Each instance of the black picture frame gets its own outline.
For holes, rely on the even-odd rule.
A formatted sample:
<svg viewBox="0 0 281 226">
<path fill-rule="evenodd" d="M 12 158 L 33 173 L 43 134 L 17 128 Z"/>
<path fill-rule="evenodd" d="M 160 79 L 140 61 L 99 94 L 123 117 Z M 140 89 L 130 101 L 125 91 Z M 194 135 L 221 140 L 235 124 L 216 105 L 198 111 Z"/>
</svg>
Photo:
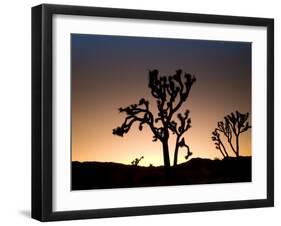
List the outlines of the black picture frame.
<svg viewBox="0 0 281 226">
<path fill-rule="evenodd" d="M 103 8 L 77 6 L 55 5 L 43 4 L 32 8 L 32 218 L 42 221 L 50 221 L 94 218 L 115 217 L 141 215 L 174 213 L 200 211 L 221 210 L 264 207 L 274 206 L 274 19 L 230 16 L 195 14 L 170 12 L 150 11 L 125 9 Z M 52 191 L 52 122 L 52 106 L 53 102 L 52 85 L 52 19 L 54 14 L 75 15 L 105 17 L 143 19 L 152 20 L 175 21 L 235 25 L 260 26 L 267 28 L 267 151 L 267 195 L 266 199 L 198 203 L 174 204 L 154 206 L 84 210 L 79 210 L 56 212 L 52 211 L 52 204 L 53 200 Z"/>
</svg>

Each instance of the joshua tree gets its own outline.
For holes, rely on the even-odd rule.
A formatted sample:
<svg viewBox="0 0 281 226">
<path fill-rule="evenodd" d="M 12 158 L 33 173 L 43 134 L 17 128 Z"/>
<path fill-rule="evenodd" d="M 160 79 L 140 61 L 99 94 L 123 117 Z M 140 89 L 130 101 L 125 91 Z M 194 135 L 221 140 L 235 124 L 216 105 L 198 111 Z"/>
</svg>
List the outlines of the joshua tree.
<svg viewBox="0 0 281 226">
<path fill-rule="evenodd" d="M 218 129 L 215 129 L 212 133 L 212 140 L 215 142 L 216 148 L 217 149 L 220 151 L 224 158 L 229 157 L 229 156 L 226 150 L 224 145 L 221 140 L 220 135 L 218 131 Z"/>
<path fill-rule="evenodd" d="M 137 166 L 138 166 L 139 162 L 145 157 L 143 156 L 139 157 L 141 158 L 135 158 L 131 163 L 132 165 Z"/>
<path fill-rule="evenodd" d="M 128 132 L 134 123 L 139 123 L 139 130 L 142 130 L 143 126 L 147 125 L 153 133 L 153 142 L 160 141 L 162 144 L 163 151 L 164 165 L 166 168 L 170 167 L 169 147 L 168 143 L 170 132 L 177 135 L 177 140 L 175 150 L 175 159 L 174 163 L 177 164 L 178 148 L 185 146 L 180 144 L 183 135 L 191 126 L 191 120 L 188 116 L 189 111 L 186 111 L 184 115 L 178 114 L 179 125 L 173 118 L 173 117 L 178 111 L 187 99 L 192 86 L 196 80 L 194 76 L 184 73 L 184 78 L 182 78 L 182 70 L 177 70 L 175 74 L 171 76 L 159 76 L 158 70 L 149 71 L 149 87 L 152 95 L 156 100 L 158 113 L 154 116 L 150 109 L 149 101 L 145 100 L 144 98 L 140 99 L 138 104 L 134 104 L 124 108 L 119 108 L 119 111 L 127 114 L 126 118 L 122 125 L 114 129 L 113 130 L 113 134 L 122 136 Z M 183 139 L 182 144 L 185 144 Z"/>
<path fill-rule="evenodd" d="M 230 114 L 224 117 L 224 122 L 220 121 L 219 123 L 218 121 L 218 126 L 217 131 L 218 131 L 224 134 L 230 146 L 236 157 L 239 157 L 239 150 L 240 152 L 239 143 L 239 137 L 241 133 L 245 132 L 249 129 L 251 128 L 251 127 L 248 121 L 249 115 L 249 113 L 247 113 L 243 114 L 238 111 L 234 112 L 236 113 L 233 112 Z M 232 141 L 233 135 L 235 140 L 235 146 Z"/>
</svg>

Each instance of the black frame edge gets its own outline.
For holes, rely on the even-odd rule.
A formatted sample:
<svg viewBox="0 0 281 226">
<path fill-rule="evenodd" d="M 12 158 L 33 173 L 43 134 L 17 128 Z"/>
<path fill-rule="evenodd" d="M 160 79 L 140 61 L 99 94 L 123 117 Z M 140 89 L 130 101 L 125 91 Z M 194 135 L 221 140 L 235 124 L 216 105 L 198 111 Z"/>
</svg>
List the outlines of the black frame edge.
<svg viewBox="0 0 281 226">
<path fill-rule="evenodd" d="M 32 201 L 31 214 L 32 218 L 42 221 L 48 221 L 52 212 L 52 49 L 50 48 L 52 45 L 52 15 L 48 12 L 47 8 L 44 4 L 32 7 Z"/>
<path fill-rule="evenodd" d="M 170 12 L 107 8 L 43 4 L 32 8 L 32 218 L 42 221 L 52 221 L 82 219 L 144 215 L 205 211 L 223 210 L 266 207 L 270 207 L 274 206 L 274 130 L 274 39 L 274 19 L 261 18 L 197 14 Z M 90 16 L 112 17 L 142 19 L 148 19 L 172 21 L 183 21 L 222 24 L 231 24 L 255 26 L 263 26 L 267 28 L 267 142 L 267 199 L 203 203 L 153 206 L 105 209 L 66 211 L 53 212 L 52 207 L 52 18 L 53 14 L 83 15 Z"/>
<path fill-rule="evenodd" d="M 274 206 L 274 19 L 270 19 L 267 24 L 267 199 L 269 203 L 269 206 Z"/>
<path fill-rule="evenodd" d="M 41 4 L 43 6 L 54 14 L 78 15 L 89 16 L 93 16 L 110 17 L 122 18 L 133 19 L 141 19 L 156 20 L 171 21 L 194 22 L 203 23 L 226 24 L 240 25 L 259 26 L 267 26 L 273 19 L 269 18 L 240 16 L 220 15 L 207 14 L 191 13 L 181 12 L 159 11 L 147 10 L 118 8 L 85 6 L 73 5 L 46 4 L 45 4 Z M 222 21 L 224 22 L 217 22 Z"/>
<path fill-rule="evenodd" d="M 41 220 L 42 216 L 42 204 L 43 206 L 42 197 L 41 170 L 42 166 L 42 153 L 41 128 L 42 130 L 41 121 L 41 107 L 42 103 L 41 98 L 42 86 L 41 88 L 42 80 L 41 78 L 42 64 L 42 6 L 37 6 L 32 8 L 32 31 L 31 35 L 32 39 L 31 41 L 32 55 L 32 82 L 31 80 L 32 86 L 32 137 L 31 135 L 32 143 L 32 175 L 31 186 L 32 190 L 31 199 L 31 215 L 33 219 Z"/>
<path fill-rule="evenodd" d="M 74 220 L 93 219 L 100 218 L 123 217 L 137 216 L 161 214 L 168 214 L 185 213 L 192 212 L 215 211 L 241 209 L 270 207 L 272 206 L 268 199 L 262 199 L 258 200 L 249 200 L 218 202 L 203 203 L 179 204 L 170 205 L 150 206 L 130 207 L 122 208 L 102 209 L 88 210 L 66 211 L 53 212 L 47 220 L 48 221 L 55 221 Z"/>
</svg>

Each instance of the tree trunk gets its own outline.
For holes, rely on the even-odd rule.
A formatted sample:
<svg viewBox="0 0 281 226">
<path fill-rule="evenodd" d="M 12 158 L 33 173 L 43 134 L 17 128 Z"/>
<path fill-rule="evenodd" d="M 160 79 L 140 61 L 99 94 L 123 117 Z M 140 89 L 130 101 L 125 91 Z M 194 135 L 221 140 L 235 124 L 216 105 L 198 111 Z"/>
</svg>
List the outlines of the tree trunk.
<svg viewBox="0 0 281 226">
<path fill-rule="evenodd" d="M 176 144 L 174 155 L 174 164 L 172 165 L 176 166 L 177 164 L 178 154 L 179 146 L 180 145 Z"/>
<path fill-rule="evenodd" d="M 237 135 L 236 138 L 236 156 L 238 159 L 239 155 L 239 135 Z"/>
<path fill-rule="evenodd" d="M 168 143 L 168 139 L 163 141 L 162 140 L 163 150 L 164 166 L 164 167 L 169 168 L 170 166 L 169 150 Z"/>
<path fill-rule="evenodd" d="M 229 157 L 228 153 L 227 152 L 225 147 L 221 141 L 221 144 L 223 148 L 224 154 L 225 152 L 224 157 Z"/>
<path fill-rule="evenodd" d="M 224 159 L 226 157 L 223 151 L 221 150 L 223 149 L 219 149 L 221 153 L 223 156 Z"/>
<path fill-rule="evenodd" d="M 178 157 L 179 143 L 180 137 L 177 136 L 175 148 L 174 155 L 174 164 L 172 165 L 176 166 L 177 164 Z"/>
<path fill-rule="evenodd" d="M 237 153 L 232 144 L 232 142 L 233 141 L 229 140 L 228 141 L 233 152 L 236 156 L 237 158 Z"/>
</svg>

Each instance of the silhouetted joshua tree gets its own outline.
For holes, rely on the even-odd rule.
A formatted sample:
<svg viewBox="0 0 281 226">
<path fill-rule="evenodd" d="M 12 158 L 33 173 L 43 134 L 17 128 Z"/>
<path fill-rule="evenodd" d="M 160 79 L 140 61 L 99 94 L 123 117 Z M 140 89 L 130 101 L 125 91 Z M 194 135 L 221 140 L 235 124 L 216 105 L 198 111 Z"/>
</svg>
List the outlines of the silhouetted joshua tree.
<svg viewBox="0 0 281 226">
<path fill-rule="evenodd" d="M 149 71 L 149 83 L 148 85 L 151 91 L 152 96 L 156 99 L 158 113 L 155 117 L 150 109 L 149 101 L 145 100 L 144 98 L 140 99 L 139 103 L 131 105 L 125 108 L 119 108 L 119 111 L 127 114 L 125 120 L 121 126 L 113 129 L 113 134 L 121 136 L 127 133 L 135 122 L 139 124 L 139 130 L 142 130 L 143 126 L 147 125 L 153 133 L 153 142 L 160 141 L 162 144 L 163 151 L 164 165 L 166 168 L 170 167 L 170 162 L 168 142 L 169 138 L 169 131 L 170 131 L 177 136 L 174 156 L 174 165 L 176 165 L 178 152 L 179 147 L 186 147 L 185 141 L 182 138 L 183 134 L 191 127 L 191 119 L 188 117 L 189 113 L 188 109 L 183 116 L 181 113 L 177 114 L 178 122 L 174 121 L 172 117 L 176 114 L 188 97 L 193 84 L 196 80 L 194 76 L 184 73 L 184 80 L 182 77 L 182 70 L 177 70 L 175 74 L 171 76 L 159 76 L 158 70 Z"/>
<path fill-rule="evenodd" d="M 249 113 L 247 113 L 243 114 L 238 111 L 234 112 L 236 113 L 233 112 L 230 114 L 224 117 L 224 122 L 220 121 L 219 123 L 218 121 L 218 126 L 217 131 L 219 131 L 223 133 L 227 139 L 227 140 L 230 145 L 231 149 L 234 153 L 236 157 L 239 157 L 239 150 L 240 152 L 239 145 L 239 137 L 241 133 L 245 132 L 249 129 L 251 128 L 251 127 L 248 121 L 249 115 Z M 235 136 L 235 148 L 232 141 L 233 135 Z"/>
<path fill-rule="evenodd" d="M 139 157 L 141 158 L 135 158 L 131 163 L 132 165 L 137 166 L 138 166 L 139 162 L 145 157 L 143 156 Z"/>
</svg>

